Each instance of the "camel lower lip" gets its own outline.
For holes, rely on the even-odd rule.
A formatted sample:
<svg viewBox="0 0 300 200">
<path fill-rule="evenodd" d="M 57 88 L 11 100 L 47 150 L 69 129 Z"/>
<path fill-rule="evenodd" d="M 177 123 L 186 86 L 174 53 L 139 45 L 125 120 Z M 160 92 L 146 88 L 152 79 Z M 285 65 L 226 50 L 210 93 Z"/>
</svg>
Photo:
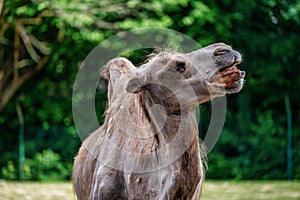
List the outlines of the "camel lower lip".
<svg viewBox="0 0 300 200">
<path fill-rule="evenodd" d="M 236 82 L 232 85 L 230 86 L 226 86 L 225 89 L 226 93 L 234 93 L 239 92 L 242 88 L 244 81 L 244 79 L 240 79 L 240 80 Z"/>
<path fill-rule="evenodd" d="M 210 88 L 211 86 L 211 91 L 216 92 L 226 93 L 228 94 L 232 93 L 236 93 L 240 91 L 241 90 L 243 86 L 244 80 L 243 78 L 242 78 L 238 80 L 229 85 L 227 85 L 224 83 L 219 83 L 213 82 L 215 83 L 209 83 Z"/>
</svg>

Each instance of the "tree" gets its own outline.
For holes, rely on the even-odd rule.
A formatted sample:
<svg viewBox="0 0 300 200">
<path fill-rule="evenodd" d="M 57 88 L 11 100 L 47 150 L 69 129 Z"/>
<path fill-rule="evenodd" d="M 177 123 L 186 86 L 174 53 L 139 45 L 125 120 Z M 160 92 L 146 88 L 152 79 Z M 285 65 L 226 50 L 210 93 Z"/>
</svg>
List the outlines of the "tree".
<svg viewBox="0 0 300 200">
<path fill-rule="evenodd" d="M 40 1 L 17 1 L 7 0 L 1 17 L 0 46 L 0 131 L 3 136 L 0 149 L 6 152 L 0 160 L 1 169 L 11 159 L 15 164 L 18 147 L 17 141 L 18 120 L 15 105 L 18 100 L 24 113 L 25 129 L 26 157 L 33 158 L 37 152 L 47 148 L 48 143 L 45 141 L 50 134 L 55 138 L 60 131 L 68 135 L 60 144 L 61 148 L 69 141 L 67 140 L 77 135 L 72 121 L 71 98 L 73 82 L 80 63 L 85 57 L 99 42 L 122 29 L 124 19 L 131 19 L 137 25 L 136 19 L 144 17 L 147 24 L 159 24 L 163 16 L 160 4 L 152 3 L 118 1 L 79 1 L 55 0 L 50 2 Z M 64 160 L 68 162 L 69 168 L 80 141 L 78 137 L 73 149 L 57 149 L 56 144 L 51 147 L 63 155 Z M 151 19 L 151 15 L 158 16 L 158 19 Z M 104 112 L 105 106 L 99 111 Z M 102 104 L 106 102 L 101 98 Z M 35 139 L 38 143 L 33 142 Z M 39 137 L 43 137 L 42 141 Z"/>
<path fill-rule="evenodd" d="M 1 59 L 0 67 L 0 113 L 6 105 L 20 87 L 37 73 L 46 65 L 50 51 L 48 45 L 37 38 L 26 29 L 26 26 L 30 26 L 39 25 L 43 19 L 45 13 L 38 9 L 34 10 L 26 10 L 24 3 L 18 2 L 17 7 L 11 2 L 7 1 L 0 19 L 1 23 L 1 29 L 0 34 L 1 42 L 0 61 Z"/>
</svg>

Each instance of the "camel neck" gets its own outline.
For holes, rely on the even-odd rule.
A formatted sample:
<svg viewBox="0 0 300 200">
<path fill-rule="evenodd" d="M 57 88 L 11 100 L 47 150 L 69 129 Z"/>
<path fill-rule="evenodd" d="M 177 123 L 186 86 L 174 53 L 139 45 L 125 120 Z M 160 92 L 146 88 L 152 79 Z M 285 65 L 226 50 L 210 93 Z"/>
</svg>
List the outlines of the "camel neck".
<svg viewBox="0 0 300 200">
<path fill-rule="evenodd" d="M 150 94 L 146 92 L 145 97 L 145 105 L 147 113 L 149 117 L 149 122 L 150 120 L 152 130 L 157 138 L 160 146 L 168 145 L 174 138 L 177 134 L 184 135 L 184 137 L 190 137 L 194 138 L 198 136 L 198 128 L 196 120 L 195 112 L 191 109 L 181 110 L 175 113 L 169 113 L 166 107 L 164 107 L 164 104 L 158 104 L 155 102 Z M 183 140 L 189 140 L 188 138 Z"/>
</svg>

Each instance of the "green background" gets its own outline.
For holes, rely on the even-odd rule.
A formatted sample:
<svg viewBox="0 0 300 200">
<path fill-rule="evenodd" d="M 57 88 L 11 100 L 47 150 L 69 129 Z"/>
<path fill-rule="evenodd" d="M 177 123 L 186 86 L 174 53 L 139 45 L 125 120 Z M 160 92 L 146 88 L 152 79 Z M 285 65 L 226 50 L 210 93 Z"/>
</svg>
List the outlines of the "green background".
<svg viewBox="0 0 300 200">
<path fill-rule="evenodd" d="M 156 27 L 172 29 L 187 35 L 204 46 L 217 42 L 227 43 L 242 53 L 244 61 L 238 66 L 247 72 L 246 83 L 240 94 L 227 95 L 228 106 L 225 125 L 220 139 L 215 147 L 208 155 L 208 165 L 207 178 L 218 179 L 300 179 L 300 114 L 299 101 L 300 71 L 299 40 L 300 22 L 300 0 L 230 0 L 206 1 L 166 0 L 142 1 L 138 0 L 122 1 L 107 0 L 103 1 L 87 0 L 18 1 L 6 0 L 1 14 L 0 33 L 0 178 L 10 180 L 70 180 L 73 160 L 81 143 L 75 128 L 72 115 L 72 88 L 79 66 L 91 50 L 104 40 L 122 31 L 143 27 Z M 106 90 L 100 87 L 96 96 L 96 106 L 100 123 L 102 122 L 106 103 Z M 203 138 L 210 119 L 210 103 L 201 106 L 200 134 Z M 147 49 L 131 53 L 127 55 L 135 64 L 141 64 L 151 50 Z M 22 133 L 24 136 L 25 158 L 23 168 L 20 173 L 19 149 L 22 148 Z M 288 143 L 288 132 L 292 143 Z"/>
</svg>

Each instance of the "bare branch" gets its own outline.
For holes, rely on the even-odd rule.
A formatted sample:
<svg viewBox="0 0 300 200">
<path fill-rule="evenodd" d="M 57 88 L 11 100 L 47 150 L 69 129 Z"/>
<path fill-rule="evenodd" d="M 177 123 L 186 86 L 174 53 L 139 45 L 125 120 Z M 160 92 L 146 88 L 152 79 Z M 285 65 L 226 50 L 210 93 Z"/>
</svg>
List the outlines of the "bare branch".
<svg viewBox="0 0 300 200">
<path fill-rule="evenodd" d="M 10 44 L 10 40 L 9 40 L 4 37 L 0 36 L 0 44 L 7 45 L 9 45 Z"/>
<path fill-rule="evenodd" d="M 4 9 L 0 19 L 1 25 L 0 36 L 3 36 L 5 32 L 7 29 L 8 28 L 13 24 L 11 23 L 7 23 L 5 18 L 8 11 L 7 9 Z"/>
<path fill-rule="evenodd" d="M 41 59 L 38 63 L 32 70 L 28 71 L 21 75 L 20 75 L 18 79 L 16 79 L 14 78 L 10 83 L 8 87 L 4 90 L 3 94 L 0 94 L 0 112 L 1 112 L 9 101 L 13 96 L 18 89 L 28 80 L 34 76 L 36 74 L 44 67 L 47 62 L 49 58 L 49 56 L 45 56 L 45 57 Z"/>
<path fill-rule="evenodd" d="M 31 34 L 29 35 L 28 35 L 31 42 L 33 46 L 40 50 L 42 53 L 46 55 L 49 54 L 50 50 L 50 49 L 47 45 L 46 43 L 42 42 L 35 37 L 35 36 Z"/>
<path fill-rule="evenodd" d="M 26 31 L 25 26 L 24 28 L 23 24 L 17 23 L 16 26 L 17 31 L 18 29 L 19 34 L 23 41 L 26 49 L 33 60 L 37 63 L 39 62 L 41 58 L 40 57 L 36 52 L 31 43 L 30 38 L 27 32 Z"/>
<path fill-rule="evenodd" d="M 19 76 L 18 71 L 18 67 L 17 67 L 19 59 L 20 55 L 19 57 L 20 42 L 20 38 L 17 30 L 15 28 L 14 35 L 14 47 L 13 58 L 13 62 L 14 78 L 16 78 L 16 80 Z"/>
<path fill-rule="evenodd" d="M 42 22 L 42 18 L 22 18 L 24 19 L 20 19 L 19 22 L 21 22 L 23 24 L 38 25 Z"/>
<path fill-rule="evenodd" d="M 18 67 L 17 65 L 18 69 L 21 69 L 28 66 L 32 66 L 34 63 L 32 59 L 22 59 L 24 60 L 20 60 L 18 63 Z"/>
<path fill-rule="evenodd" d="M 4 71 L 2 69 L 0 72 L 0 82 L 1 82 L 4 76 Z"/>
<path fill-rule="evenodd" d="M 0 0 L 0 14 L 1 16 L 3 6 L 4 4 L 4 0 Z"/>
</svg>

